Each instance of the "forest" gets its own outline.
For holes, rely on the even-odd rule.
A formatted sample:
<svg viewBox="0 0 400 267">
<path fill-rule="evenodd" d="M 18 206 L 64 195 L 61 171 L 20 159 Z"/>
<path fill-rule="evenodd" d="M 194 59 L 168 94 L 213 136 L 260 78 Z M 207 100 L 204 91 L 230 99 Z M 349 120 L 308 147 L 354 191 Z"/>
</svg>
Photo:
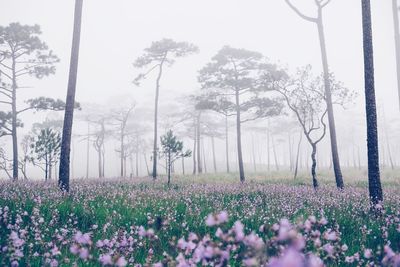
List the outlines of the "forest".
<svg viewBox="0 0 400 267">
<path fill-rule="evenodd" d="M 80 0 L 56 1 L 0 0 L 0 266 L 246 266 L 295 267 L 346 266 L 400 266 L 400 37 L 398 0 L 288 0 L 274 1 L 210 0 L 198 1 L 168 0 L 130 1 Z"/>
</svg>

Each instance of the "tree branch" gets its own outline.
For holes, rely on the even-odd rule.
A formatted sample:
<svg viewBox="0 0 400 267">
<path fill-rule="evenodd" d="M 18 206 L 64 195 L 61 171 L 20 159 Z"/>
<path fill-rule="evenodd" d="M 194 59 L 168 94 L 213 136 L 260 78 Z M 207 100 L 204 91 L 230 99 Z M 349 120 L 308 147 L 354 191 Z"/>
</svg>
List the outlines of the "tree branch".
<svg viewBox="0 0 400 267">
<path fill-rule="evenodd" d="M 317 22 L 317 18 L 315 18 L 307 16 L 304 14 L 296 7 L 289 1 L 291 0 L 285 0 L 285 1 L 292 10 L 298 15 L 305 20 L 316 23 Z"/>
</svg>

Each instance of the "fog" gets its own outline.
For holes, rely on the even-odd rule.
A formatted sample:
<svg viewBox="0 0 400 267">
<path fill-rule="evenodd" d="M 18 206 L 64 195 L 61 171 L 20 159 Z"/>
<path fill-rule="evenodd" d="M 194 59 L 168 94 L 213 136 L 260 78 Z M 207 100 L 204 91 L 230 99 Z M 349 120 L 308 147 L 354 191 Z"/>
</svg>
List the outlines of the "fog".
<svg viewBox="0 0 400 267">
<path fill-rule="evenodd" d="M 302 19 L 293 12 L 284 1 L 262 0 L 205 0 L 201 1 L 185 0 L 151 0 L 145 1 L 119 0 L 115 1 L 95 0 L 84 0 L 81 41 L 76 99 L 82 106 L 82 110 L 75 113 L 72 163 L 73 177 L 86 177 L 87 160 L 85 135 L 87 131 L 87 123 L 83 119 L 93 110 L 117 110 L 135 102 L 135 108 L 130 119 L 132 124 L 140 122 L 149 129 L 144 138 L 149 145 L 139 157 L 139 176 L 147 175 L 144 157 L 150 162 L 156 73 L 153 73 L 138 86 L 133 84 L 133 79 L 143 71 L 134 67 L 133 63 L 152 42 L 165 38 L 192 43 L 199 47 L 199 53 L 178 59 L 173 66 L 165 68 L 161 81 L 160 95 L 159 136 L 171 128 L 178 134 L 182 129 L 171 116 L 180 110 L 184 96 L 200 93 L 200 85 L 197 80 L 198 73 L 224 45 L 260 52 L 271 61 L 293 72 L 299 67 L 310 64 L 317 75 L 322 72 L 320 49 L 316 26 Z M 330 71 L 348 88 L 359 94 L 353 103 L 344 109 L 335 106 L 339 153 L 343 168 L 366 166 L 366 137 L 362 37 L 360 1 L 334 0 L 324 10 L 324 22 Z M 55 75 L 40 79 L 26 78 L 20 81 L 20 86 L 28 87 L 19 91 L 18 105 L 23 105 L 27 99 L 43 96 L 65 100 L 68 76 L 72 34 L 74 1 L 70 0 L 0 0 L 0 26 L 6 26 L 12 22 L 31 25 L 36 24 L 41 26 L 42 38 L 60 59 Z M 399 137 L 399 110 L 391 0 L 373 0 L 372 5 L 376 92 L 382 164 L 389 164 L 388 146 L 394 158 L 400 156 Z M 267 171 L 267 119 L 261 119 L 243 126 L 243 154 L 246 172 L 258 172 L 263 173 Z M 290 169 L 288 134 L 282 129 L 282 123 L 294 117 L 288 112 L 288 116 L 281 116 L 270 119 L 270 130 L 275 137 L 276 152 L 281 170 Z M 106 139 L 105 175 L 111 177 L 119 176 L 118 142 L 114 125 L 109 127 L 114 134 Z M 63 112 L 29 112 L 20 117 L 24 124 L 18 134 L 20 140 L 31 131 L 33 122 L 42 122 L 47 116 L 62 118 Z M 328 169 L 330 165 L 329 135 L 318 149 L 319 169 Z M 233 117 L 229 135 L 230 140 L 229 153 L 232 170 L 237 171 L 236 135 Z M 218 137 L 215 141 L 218 172 L 225 172 L 225 140 Z M 203 137 L 203 151 L 207 172 L 214 172 L 210 137 Z M 316 10 L 313 0 L 293 1 L 306 15 L 315 16 Z M 98 177 L 96 152 L 90 142 L 89 165 L 89 177 Z M 308 172 L 309 147 L 303 140 L 300 168 Z M 291 133 L 291 152 L 295 152 L 301 128 L 296 125 Z M 0 138 L 0 143 L 11 156 L 11 138 L 7 136 Z M 42 178 L 43 174 L 40 169 L 30 165 L 28 171 L 32 178 Z M 185 148 L 193 149 L 193 140 L 181 135 Z M 127 172 L 135 176 L 134 165 L 128 158 Z M 192 159 L 186 158 L 187 174 L 192 172 Z M 274 165 L 273 154 L 270 148 L 270 162 Z M 176 172 L 181 173 L 180 163 L 176 164 Z M 0 110 L 7 111 L 8 106 L 0 105 Z"/>
</svg>

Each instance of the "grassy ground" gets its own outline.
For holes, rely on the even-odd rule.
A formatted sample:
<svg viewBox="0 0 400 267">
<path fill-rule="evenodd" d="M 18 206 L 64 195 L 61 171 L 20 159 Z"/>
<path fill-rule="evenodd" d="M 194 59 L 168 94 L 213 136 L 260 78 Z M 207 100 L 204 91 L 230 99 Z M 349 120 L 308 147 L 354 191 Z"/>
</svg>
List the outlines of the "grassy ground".
<svg viewBox="0 0 400 267">
<path fill-rule="evenodd" d="M 39 266 L 57 264 L 68 266 L 72 264 L 98 266 L 102 255 L 111 255 L 113 265 L 122 257 L 129 264 L 149 264 L 176 258 L 180 251 L 177 245 L 178 239 L 188 237 L 190 233 L 196 233 L 200 238 L 209 234 L 214 240 L 216 227 L 206 225 L 205 220 L 208 215 L 226 211 L 230 219 L 220 227 L 227 232 L 237 220 L 245 224 L 245 235 L 254 232 L 261 236 L 266 244 L 275 236 L 273 225 L 285 218 L 289 219 L 295 229 L 306 237 L 307 245 L 301 252 L 312 252 L 329 265 L 347 265 L 366 264 L 367 260 L 362 256 L 367 248 L 373 252 L 372 262 L 380 263 L 385 255 L 384 246 L 389 244 L 394 251 L 400 251 L 399 217 L 400 197 L 400 186 L 395 174 L 389 174 L 384 178 L 385 198 L 385 213 L 378 217 L 370 212 L 365 178 L 359 178 L 356 170 L 351 176 L 347 170 L 345 180 L 348 187 L 342 192 L 337 191 L 330 176 L 320 175 L 322 187 L 316 192 L 311 188 L 309 178 L 302 174 L 295 180 L 285 173 L 273 174 L 249 174 L 246 184 L 239 184 L 237 176 L 224 174 L 178 177 L 174 177 L 172 186 L 167 188 L 164 177 L 154 182 L 149 179 L 113 180 L 74 180 L 69 196 L 61 195 L 54 183 L 32 182 L 22 182 L 18 183 L 0 182 L 0 245 L 3 252 L 0 256 L 0 265 L 10 265 L 14 260 L 21 265 Z M 329 241 L 336 251 L 332 257 L 322 246 L 315 245 L 314 237 L 304 231 L 304 223 L 311 215 L 328 220 L 327 224 L 316 226 L 320 233 L 334 231 L 339 238 Z M 76 237 L 78 231 L 90 234 L 90 242 L 82 243 Z M 356 263 L 345 263 L 345 257 L 352 257 L 357 252 L 362 258 Z M 113 245 L 101 247 L 95 245 L 99 241 L 109 240 Z M 233 265 L 242 265 L 243 262 L 232 256 L 229 260 Z M 141 226 L 155 234 L 143 234 Z M 225 243 L 219 240 L 218 246 L 223 247 Z M 89 255 L 79 254 L 86 249 Z M 340 250 L 345 243 L 347 250 Z M 230 255 L 241 254 L 237 250 Z M 322 243 L 329 242 L 321 237 Z M 120 246 L 126 240 L 127 246 Z M 171 260 L 170 265 L 177 265 Z"/>
</svg>

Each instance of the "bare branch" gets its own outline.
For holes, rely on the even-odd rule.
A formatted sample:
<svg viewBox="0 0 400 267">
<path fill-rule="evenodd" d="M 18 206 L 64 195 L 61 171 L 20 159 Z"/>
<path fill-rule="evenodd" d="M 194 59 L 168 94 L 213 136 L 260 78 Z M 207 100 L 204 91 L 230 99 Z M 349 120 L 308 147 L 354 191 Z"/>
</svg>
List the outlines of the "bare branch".
<svg viewBox="0 0 400 267">
<path fill-rule="evenodd" d="M 289 1 L 291 0 L 285 0 L 285 1 L 292 10 L 302 18 L 305 20 L 316 23 L 317 22 L 317 18 L 310 17 L 304 14 L 295 6 Z"/>
</svg>

